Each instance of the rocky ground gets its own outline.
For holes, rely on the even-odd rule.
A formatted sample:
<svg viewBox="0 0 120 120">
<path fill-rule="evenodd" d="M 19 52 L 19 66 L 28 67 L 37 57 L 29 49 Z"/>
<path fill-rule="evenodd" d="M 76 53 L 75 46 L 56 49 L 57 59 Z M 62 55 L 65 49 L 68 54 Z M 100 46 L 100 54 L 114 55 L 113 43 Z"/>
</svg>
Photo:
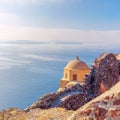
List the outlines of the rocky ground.
<svg viewBox="0 0 120 120">
<path fill-rule="evenodd" d="M 104 53 L 97 58 L 91 66 L 90 68 L 90 72 L 89 73 L 85 75 L 84 83 L 80 84 L 73 85 L 73 86 L 61 89 L 60 88 L 57 92 L 48 94 L 42 97 L 36 102 L 34 103 L 24 110 L 15 109 L 15 108 L 5 110 L 0 112 L 0 120 L 105 120 L 120 120 L 120 89 L 119 91 L 120 84 L 119 80 L 120 72 L 120 54 Z"/>
</svg>

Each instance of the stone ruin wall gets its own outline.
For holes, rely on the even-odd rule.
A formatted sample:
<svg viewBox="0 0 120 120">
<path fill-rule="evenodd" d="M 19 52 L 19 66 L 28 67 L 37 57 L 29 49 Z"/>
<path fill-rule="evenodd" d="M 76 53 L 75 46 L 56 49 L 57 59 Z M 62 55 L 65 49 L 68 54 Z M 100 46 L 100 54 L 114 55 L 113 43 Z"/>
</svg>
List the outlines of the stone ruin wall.
<svg viewBox="0 0 120 120">
<path fill-rule="evenodd" d="M 102 87 L 104 87 L 104 89 L 108 90 L 119 81 L 119 70 L 120 72 L 119 66 L 118 68 L 119 63 L 114 54 L 110 53 L 108 54 L 104 54 L 100 55 L 100 57 L 96 59 L 95 60 L 93 64 L 90 68 L 90 72 L 85 76 L 85 88 L 87 88 L 87 91 L 90 91 L 90 94 L 93 94 L 95 98 L 96 97 L 102 93 Z"/>
</svg>

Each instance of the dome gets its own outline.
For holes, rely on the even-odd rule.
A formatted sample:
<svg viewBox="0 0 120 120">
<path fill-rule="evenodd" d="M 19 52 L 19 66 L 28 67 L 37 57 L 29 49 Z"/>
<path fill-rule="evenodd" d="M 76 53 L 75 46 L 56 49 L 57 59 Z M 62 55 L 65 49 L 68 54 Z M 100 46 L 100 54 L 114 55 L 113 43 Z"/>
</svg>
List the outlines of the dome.
<svg viewBox="0 0 120 120">
<path fill-rule="evenodd" d="M 65 67 L 65 69 L 75 69 L 84 70 L 88 70 L 89 69 L 85 62 L 81 61 L 77 56 L 76 58 L 68 63 Z"/>
</svg>

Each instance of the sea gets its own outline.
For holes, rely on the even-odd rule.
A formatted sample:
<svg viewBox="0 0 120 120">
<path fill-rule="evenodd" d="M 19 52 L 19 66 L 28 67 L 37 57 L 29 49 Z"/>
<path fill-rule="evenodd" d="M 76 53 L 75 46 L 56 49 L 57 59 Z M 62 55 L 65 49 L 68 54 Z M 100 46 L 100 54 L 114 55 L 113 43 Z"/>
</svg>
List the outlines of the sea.
<svg viewBox="0 0 120 120">
<path fill-rule="evenodd" d="M 66 64 L 77 56 L 82 60 L 87 63 L 88 67 L 89 66 L 93 63 L 94 59 L 98 57 L 101 53 L 106 52 L 120 53 L 118 49 L 109 49 L 93 46 L 84 46 L 79 43 L 76 44 L 72 43 L 45 43 L 30 41 L 10 41 L 8 42 L 1 42 L 0 45 L 0 110 L 3 110 L 9 108 L 15 108 L 24 109 L 30 105 L 34 102 L 35 102 L 42 96 L 49 93 L 54 92 L 59 88 L 60 79 L 63 77 L 63 70 Z"/>
</svg>

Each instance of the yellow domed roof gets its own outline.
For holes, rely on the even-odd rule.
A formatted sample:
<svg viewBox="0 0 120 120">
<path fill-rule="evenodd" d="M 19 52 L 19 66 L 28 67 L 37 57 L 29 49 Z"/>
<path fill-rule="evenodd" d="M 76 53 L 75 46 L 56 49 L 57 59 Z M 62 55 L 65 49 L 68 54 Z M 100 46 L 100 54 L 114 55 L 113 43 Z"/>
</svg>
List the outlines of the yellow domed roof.
<svg viewBox="0 0 120 120">
<path fill-rule="evenodd" d="M 86 70 L 87 69 L 88 70 L 89 69 L 85 62 L 81 61 L 77 56 L 76 59 L 73 60 L 68 63 L 65 67 L 65 69 L 73 69 Z"/>
</svg>

